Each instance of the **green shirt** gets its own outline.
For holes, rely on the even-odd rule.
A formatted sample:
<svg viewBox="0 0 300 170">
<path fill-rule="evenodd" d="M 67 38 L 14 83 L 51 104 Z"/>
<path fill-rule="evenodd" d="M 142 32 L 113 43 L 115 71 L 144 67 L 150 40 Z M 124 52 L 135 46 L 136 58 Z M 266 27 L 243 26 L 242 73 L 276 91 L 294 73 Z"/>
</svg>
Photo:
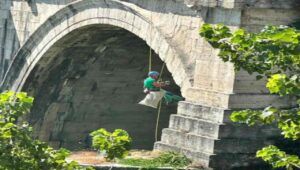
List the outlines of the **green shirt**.
<svg viewBox="0 0 300 170">
<path fill-rule="evenodd" d="M 145 79 L 144 82 L 144 87 L 148 89 L 148 90 L 152 90 L 156 91 L 160 89 L 156 87 L 152 84 L 156 81 L 156 80 L 150 77 L 149 77 Z"/>
</svg>

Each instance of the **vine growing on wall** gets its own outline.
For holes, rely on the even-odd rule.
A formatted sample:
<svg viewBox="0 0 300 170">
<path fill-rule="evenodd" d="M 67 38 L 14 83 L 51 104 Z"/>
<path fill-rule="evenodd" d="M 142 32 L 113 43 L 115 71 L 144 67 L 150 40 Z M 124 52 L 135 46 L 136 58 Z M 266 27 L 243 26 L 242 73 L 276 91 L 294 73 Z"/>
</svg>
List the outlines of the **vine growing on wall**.
<svg viewBox="0 0 300 170">
<path fill-rule="evenodd" d="M 300 32 L 292 27 L 282 26 L 266 26 L 260 33 L 252 33 L 248 32 L 243 29 L 239 29 L 233 32 L 227 27 L 223 25 L 216 25 L 204 24 L 200 30 L 200 35 L 206 39 L 213 47 L 220 50 L 219 56 L 223 61 L 233 63 L 235 70 L 245 70 L 250 74 L 255 73 L 258 80 L 266 77 L 267 81 L 266 86 L 272 94 L 276 94 L 282 96 L 289 96 L 296 100 L 295 107 L 288 109 L 283 109 L 270 106 L 262 110 L 253 110 L 249 109 L 240 111 L 233 112 L 230 117 L 233 122 L 245 123 L 250 126 L 258 124 L 276 124 L 281 131 L 284 138 L 295 140 L 300 140 L 300 84 Z M 290 155 L 279 149 L 275 146 L 271 145 L 263 148 L 257 152 L 256 156 L 271 164 L 275 168 L 284 167 L 288 169 L 300 168 L 300 160 L 298 155 Z"/>
</svg>

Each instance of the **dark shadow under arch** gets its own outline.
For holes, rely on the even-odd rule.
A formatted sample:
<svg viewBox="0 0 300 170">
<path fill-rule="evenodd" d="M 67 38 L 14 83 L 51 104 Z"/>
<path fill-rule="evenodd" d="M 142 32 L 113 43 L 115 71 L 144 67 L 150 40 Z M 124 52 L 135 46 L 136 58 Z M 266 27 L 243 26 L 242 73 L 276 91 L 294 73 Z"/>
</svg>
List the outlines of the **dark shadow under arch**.
<svg viewBox="0 0 300 170">
<path fill-rule="evenodd" d="M 75 150 L 90 147 L 90 138 L 88 134 L 93 130 L 103 127 L 109 130 L 120 128 L 127 130 L 133 138 L 133 147 L 139 149 L 152 149 L 154 142 L 154 135 L 157 110 L 136 104 L 144 97 L 142 83 L 148 72 L 148 60 L 149 48 L 144 41 L 133 34 L 123 29 L 117 27 L 106 25 L 91 25 L 76 30 L 68 34 L 56 43 L 48 50 L 37 64 L 29 76 L 22 90 L 27 91 L 35 97 L 35 103 L 31 113 L 28 118 L 31 124 L 35 126 L 36 134 L 41 140 L 48 141 L 53 147 L 64 147 Z M 168 126 L 169 115 L 176 112 L 177 104 L 163 106 L 161 116 L 159 132 L 163 128 Z M 180 93 L 180 88 L 176 86 L 170 74 L 166 68 L 163 74 L 163 78 L 167 80 L 171 80 L 172 84 L 168 89 L 173 92 Z M 160 70 L 163 63 L 156 54 L 153 57 L 153 70 Z"/>
</svg>

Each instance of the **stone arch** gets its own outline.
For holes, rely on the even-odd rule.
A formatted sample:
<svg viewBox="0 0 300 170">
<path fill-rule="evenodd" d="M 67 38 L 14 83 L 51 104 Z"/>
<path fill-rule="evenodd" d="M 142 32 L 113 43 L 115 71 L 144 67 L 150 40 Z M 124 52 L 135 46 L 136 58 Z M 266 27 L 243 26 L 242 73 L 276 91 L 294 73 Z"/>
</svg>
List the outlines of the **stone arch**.
<svg viewBox="0 0 300 170">
<path fill-rule="evenodd" d="M 78 28 L 68 34 L 52 45 L 36 65 L 28 77 L 22 89 L 35 98 L 30 114 L 27 115 L 27 120 L 34 129 L 34 135 L 43 141 L 47 142 L 54 147 L 64 147 L 72 150 L 76 150 L 80 148 L 89 148 L 91 144 L 91 138 L 88 134 L 95 129 L 104 128 L 110 131 L 119 128 L 126 130 L 133 139 L 132 147 L 135 149 L 152 149 L 155 137 L 155 123 L 158 110 L 137 104 L 145 95 L 143 94 L 142 81 L 147 76 L 149 47 L 143 40 L 126 30 L 115 26 L 100 24 L 96 24 Z M 159 120 L 158 135 L 158 140 L 163 128 L 167 127 L 171 113 L 176 113 L 177 104 L 163 104 L 161 108 L 161 115 Z M 163 79 L 171 81 L 171 85 L 165 89 L 176 94 L 180 94 L 179 89 L 175 84 L 170 73 L 166 68 L 163 72 Z M 154 70 L 160 70 L 163 63 L 157 55 L 153 53 L 152 61 Z"/>
<path fill-rule="evenodd" d="M 182 94 L 184 97 L 186 89 L 191 86 L 186 69 L 178 52 L 157 28 L 153 26 L 150 20 L 125 4 L 117 1 L 93 0 L 88 0 L 84 1 L 77 1 L 60 10 L 46 20 L 32 35 L 20 49 L 14 58 L 7 72 L 1 85 L 2 89 L 11 89 L 15 91 L 20 91 L 30 73 L 34 67 L 50 47 L 57 41 L 75 29 L 85 26 L 95 24 L 105 24 L 119 27 L 127 30 L 144 40 L 160 57 L 166 64 L 167 68 L 171 73 L 176 83 L 180 86 Z"/>
</svg>

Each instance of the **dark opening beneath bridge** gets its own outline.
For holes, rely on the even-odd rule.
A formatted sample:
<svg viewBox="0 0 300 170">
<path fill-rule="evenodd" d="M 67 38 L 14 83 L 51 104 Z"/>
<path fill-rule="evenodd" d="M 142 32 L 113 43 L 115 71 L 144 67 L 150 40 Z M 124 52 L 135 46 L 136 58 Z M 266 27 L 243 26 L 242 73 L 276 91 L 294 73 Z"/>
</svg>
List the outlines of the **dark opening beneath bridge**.
<svg viewBox="0 0 300 170">
<path fill-rule="evenodd" d="M 42 140 L 48 142 L 55 147 L 64 147 L 73 150 L 77 150 L 91 147 L 91 140 L 89 136 L 90 132 L 99 128 L 105 128 L 110 131 L 119 128 L 127 130 L 133 139 L 133 148 L 140 149 L 152 149 L 154 143 L 155 129 L 157 110 L 146 106 L 138 105 L 138 103 L 145 95 L 143 92 L 143 79 L 146 78 L 148 70 L 149 48 L 146 43 L 135 35 L 123 29 L 106 25 L 94 25 L 75 30 L 64 37 L 51 47 L 37 64 L 29 76 L 22 90 L 28 92 L 35 97 L 34 105 L 28 119 L 34 127 L 35 135 Z M 159 137 L 162 128 L 167 127 L 170 114 L 176 113 L 176 104 L 165 106 L 167 105 L 163 104 L 159 126 Z M 161 78 L 171 81 L 171 86 L 166 89 L 180 95 L 180 88 L 176 85 L 166 67 Z M 154 54 L 152 64 L 154 70 L 160 71 L 161 67 L 163 63 L 158 56 Z"/>
</svg>

